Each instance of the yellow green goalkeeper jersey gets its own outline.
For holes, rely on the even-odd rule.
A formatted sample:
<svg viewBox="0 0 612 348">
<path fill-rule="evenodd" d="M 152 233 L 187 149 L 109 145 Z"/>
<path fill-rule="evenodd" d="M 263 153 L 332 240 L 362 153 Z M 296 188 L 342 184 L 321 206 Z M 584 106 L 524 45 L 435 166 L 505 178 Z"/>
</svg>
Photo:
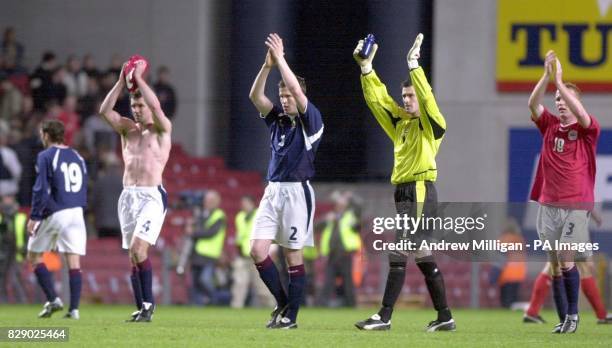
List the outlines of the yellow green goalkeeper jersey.
<svg viewBox="0 0 612 348">
<path fill-rule="evenodd" d="M 389 96 L 386 86 L 382 83 L 374 71 L 366 75 L 361 75 L 361 82 L 364 95 L 367 104 L 377 120 L 394 144 L 394 166 L 391 181 L 392 185 L 416 181 L 435 181 L 437 177 L 437 170 L 435 158 L 445 133 L 446 127 L 445 119 L 439 110 L 430 86 L 421 67 L 410 71 L 411 80 L 419 103 L 420 117 L 412 117 Z"/>
</svg>

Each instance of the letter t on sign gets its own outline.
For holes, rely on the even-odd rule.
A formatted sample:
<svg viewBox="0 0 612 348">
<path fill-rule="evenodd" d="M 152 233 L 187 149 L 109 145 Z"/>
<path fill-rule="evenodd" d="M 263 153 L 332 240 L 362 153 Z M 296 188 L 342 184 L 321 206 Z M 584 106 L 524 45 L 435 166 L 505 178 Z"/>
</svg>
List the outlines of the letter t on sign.
<svg viewBox="0 0 612 348">
<path fill-rule="evenodd" d="M 557 41 L 556 28 L 554 24 L 550 23 L 551 24 L 512 24 L 511 41 L 516 42 L 519 33 L 523 31 L 526 33 L 526 46 L 525 55 L 523 59 L 519 61 L 519 66 L 542 66 L 544 63 L 544 59 L 541 55 L 541 32 L 546 31 L 550 33 L 551 39 L 553 41 Z"/>
</svg>

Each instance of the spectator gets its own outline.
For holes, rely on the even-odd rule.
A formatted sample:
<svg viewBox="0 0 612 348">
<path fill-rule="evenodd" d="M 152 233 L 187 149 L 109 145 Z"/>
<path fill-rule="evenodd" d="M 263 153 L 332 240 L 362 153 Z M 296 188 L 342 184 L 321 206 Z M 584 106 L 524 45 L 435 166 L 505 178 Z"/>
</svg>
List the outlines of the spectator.
<svg viewBox="0 0 612 348">
<path fill-rule="evenodd" d="M 336 192 L 332 198 L 334 201 L 334 212 L 330 213 L 327 219 L 327 224 L 321 236 L 320 245 L 321 255 L 328 257 L 325 272 L 325 280 L 319 303 L 323 305 L 329 305 L 329 300 L 333 292 L 336 288 L 336 277 L 340 276 L 342 279 L 344 300 L 344 305 L 351 307 L 355 306 L 354 282 L 352 277 L 353 267 L 353 255 L 361 248 L 360 227 L 360 223 L 352 209 L 349 209 L 351 193 L 342 193 Z"/>
<path fill-rule="evenodd" d="M 100 101 L 100 89 L 99 84 L 97 78 L 91 77 L 87 77 L 87 82 L 86 87 L 85 94 L 80 97 L 78 101 L 78 112 L 83 118 L 84 122 L 88 117 L 97 115 L 98 110 Z"/>
<path fill-rule="evenodd" d="M 311 306 L 315 304 L 316 295 L 317 291 L 316 262 L 319 258 L 318 244 L 318 240 L 314 240 L 315 245 L 306 247 L 303 248 L 303 255 L 305 272 L 306 280 L 306 286 L 304 296 L 301 303 L 303 305 Z M 315 233 L 319 233 L 321 230 L 320 224 L 316 225 L 314 229 Z"/>
<path fill-rule="evenodd" d="M 254 199 L 250 196 L 243 196 L 241 199 L 241 209 L 235 218 L 236 235 L 235 244 L 238 250 L 238 254 L 232 263 L 232 273 L 233 281 L 231 289 L 231 307 L 236 308 L 244 308 L 250 290 L 254 290 L 254 301 L 256 305 L 269 307 L 274 305 L 274 299 L 263 282 L 260 278 L 250 256 L 250 237 L 255 215 L 257 211 Z"/>
<path fill-rule="evenodd" d="M 500 302 L 503 308 L 511 308 L 512 304 L 517 302 L 520 286 L 526 279 L 525 251 L 508 251 L 506 255 L 506 262 L 501 269 L 501 273 L 498 280 L 500 288 Z M 520 228 L 516 220 L 510 218 L 507 222 L 503 232 L 499 239 L 501 243 L 519 243 L 524 244 L 524 238 L 522 237 Z"/>
<path fill-rule="evenodd" d="M 113 74 L 113 81 L 115 81 L 119 78 L 120 74 L 123 64 L 123 60 L 122 60 L 120 55 L 116 53 L 112 55 L 110 65 L 107 71 L 107 73 Z"/>
<path fill-rule="evenodd" d="M 24 53 L 24 49 L 23 45 L 16 40 L 16 35 L 15 31 L 13 27 L 7 27 L 4 32 L 2 44 L 2 55 L 5 57 L 10 57 L 14 59 L 17 65 L 21 65 L 23 61 Z"/>
<path fill-rule="evenodd" d="M 31 203 L 32 188 L 34 184 L 36 176 L 35 169 L 37 154 L 44 149 L 40 140 L 39 133 L 39 126 L 40 122 L 43 118 L 42 114 L 34 112 L 27 122 L 21 141 L 14 146 L 16 152 L 20 163 L 22 163 L 23 169 L 21 179 L 19 183 L 19 188 L 18 201 L 21 206 L 29 206 Z"/>
<path fill-rule="evenodd" d="M 113 150 L 117 149 L 118 140 L 118 136 L 115 130 L 113 130 L 111 126 L 100 117 L 93 115 L 86 118 L 82 130 L 84 141 L 87 148 L 87 152 L 94 154 L 97 153 L 96 149 L 108 149 Z M 98 110 L 100 105 L 99 99 L 95 104 L 96 106 L 95 110 Z"/>
<path fill-rule="evenodd" d="M 90 54 L 86 54 L 83 59 L 82 70 L 86 73 L 88 77 L 97 79 L 100 78 L 101 73 L 100 72 L 96 65 L 95 61 L 92 55 Z"/>
<path fill-rule="evenodd" d="M 22 172 L 22 167 L 19 161 L 16 153 L 12 148 L 8 147 L 8 138 L 10 130 L 6 122 L 0 120 L 0 194 L 5 195 L 16 195 L 19 187 L 19 182 Z"/>
<path fill-rule="evenodd" d="M 105 73 L 101 75 L 99 80 L 100 94 L 102 95 L 106 95 L 114 85 L 116 81 L 117 80 L 113 78 L 113 73 L 107 72 L 105 72 Z"/>
<path fill-rule="evenodd" d="M 65 69 L 65 73 L 63 77 L 63 83 L 66 87 L 68 96 L 69 95 L 80 97 L 86 94 L 87 90 L 88 77 L 86 72 L 81 69 L 81 64 L 75 55 L 70 55 L 67 60 Z"/>
<path fill-rule="evenodd" d="M 25 94 L 23 100 L 22 98 L 21 118 L 24 119 L 24 126 L 31 117 L 34 112 L 33 104 L 33 100 L 31 96 Z"/>
<path fill-rule="evenodd" d="M 64 143 L 72 148 L 74 145 L 74 140 L 77 133 L 79 132 L 81 120 L 79 115 L 76 113 L 77 101 L 76 96 L 67 96 L 64 101 L 63 107 L 59 112 L 56 117 L 58 119 L 63 123 L 65 128 L 64 133 Z"/>
<path fill-rule="evenodd" d="M 23 136 L 22 132 L 23 128 L 23 124 L 20 119 L 16 118 L 15 117 L 9 125 L 9 131 L 7 143 L 13 150 L 15 150 L 15 146 L 20 142 Z"/>
<path fill-rule="evenodd" d="M 0 303 L 5 303 L 8 298 L 8 288 L 12 288 L 14 296 L 17 302 L 24 303 L 26 299 L 25 286 L 21 273 L 26 252 L 26 242 L 27 238 L 26 227 L 27 215 L 18 211 L 18 206 L 13 195 L 0 195 Z"/>
<path fill-rule="evenodd" d="M 204 298 L 208 297 L 208 304 L 218 304 L 217 290 L 214 277 L 216 265 L 221 255 L 223 249 L 227 224 L 225 213 L 219 208 L 221 201 L 221 197 L 216 191 L 210 190 L 205 194 L 203 205 L 203 212 L 198 216 L 196 216 L 193 224 L 187 224 L 185 233 L 193 238 L 193 247 L 191 255 L 191 271 L 193 283 L 192 296 L 192 303 L 202 305 L 205 303 Z"/>
<path fill-rule="evenodd" d="M 174 88 L 170 82 L 170 72 L 168 67 L 163 65 L 158 68 L 157 74 L 157 81 L 154 85 L 154 89 L 157 94 L 163 110 L 167 117 L 171 119 L 175 116 L 177 102 Z"/>
<path fill-rule="evenodd" d="M 44 110 L 47 99 L 48 93 L 51 87 L 53 74 L 57 67 L 57 62 L 55 54 L 51 51 L 47 51 L 43 54 L 41 62 L 30 78 L 30 86 L 32 95 L 34 102 L 34 106 L 35 110 Z"/>
<path fill-rule="evenodd" d="M 30 92 L 29 85 L 29 79 L 27 71 L 24 67 L 18 64 L 17 63 L 15 58 L 11 56 L 3 57 L 3 61 L 0 65 L 0 74 L 4 73 L 13 84 L 16 88 L 17 87 L 22 94 L 28 94 L 28 96 Z"/>
<path fill-rule="evenodd" d="M 51 83 L 49 86 L 45 96 L 47 101 L 51 100 L 55 100 L 60 105 L 62 105 L 67 95 L 67 89 L 64 83 L 64 78 L 66 71 L 64 67 L 59 67 L 53 71 L 52 76 Z"/>
<path fill-rule="evenodd" d="M 93 184 L 91 200 L 91 212 L 95 221 L 94 225 L 96 229 L 98 237 L 102 238 L 111 237 L 119 238 L 121 235 L 121 231 L 116 208 L 117 202 L 123 188 L 121 163 L 114 152 L 107 152 L 102 156 L 102 169 L 97 179 Z"/>
<path fill-rule="evenodd" d="M 10 124 L 14 118 L 15 118 L 21 113 L 23 104 L 23 95 L 3 73 L 0 73 L 0 119 Z"/>
<path fill-rule="evenodd" d="M 33 101 L 30 95 L 22 95 L 21 101 L 20 112 L 13 119 L 11 126 L 12 130 L 18 130 L 21 134 L 19 140 L 13 141 L 9 141 L 13 144 L 16 144 L 22 139 L 24 131 L 26 130 L 28 123 L 34 114 L 33 109 Z"/>
</svg>

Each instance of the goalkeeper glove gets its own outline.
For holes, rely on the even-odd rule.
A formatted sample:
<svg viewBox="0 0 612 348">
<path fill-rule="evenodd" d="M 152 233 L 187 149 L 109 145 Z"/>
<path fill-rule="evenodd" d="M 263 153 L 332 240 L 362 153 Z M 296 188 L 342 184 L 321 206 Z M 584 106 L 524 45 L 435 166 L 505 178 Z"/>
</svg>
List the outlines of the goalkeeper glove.
<svg viewBox="0 0 612 348">
<path fill-rule="evenodd" d="M 409 51 L 407 57 L 407 61 L 409 69 L 411 70 L 415 69 L 419 67 L 418 60 L 420 56 L 420 47 L 422 43 L 423 38 L 423 34 L 419 33 L 416 38 L 413 44 L 413 45 Z"/>
</svg>

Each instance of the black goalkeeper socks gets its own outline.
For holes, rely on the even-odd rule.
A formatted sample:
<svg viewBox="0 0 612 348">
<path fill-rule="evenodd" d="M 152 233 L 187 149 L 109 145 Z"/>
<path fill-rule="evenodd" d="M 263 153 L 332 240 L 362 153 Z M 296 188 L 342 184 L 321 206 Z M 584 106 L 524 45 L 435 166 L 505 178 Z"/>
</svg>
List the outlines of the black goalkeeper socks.
<svg viewBox="0 0 612 348">
<path fill-rule="evenodd" d="M 452 317 L 450 310 L 448 307 L 446 299 L 444 279 L 435 262 L 431 261 L 421 262 L 417 261 L 417 265 L 424 276 L 427 287 L 435 309 L 438 313 L 438 321 L 449 321 Z"/>
<path fill-rule="evenodd" d="M 393 308 L 401 292 L 404 283 L 406 270 L 405 271 L 406 262 L 391 262 L 382 303 L 383 306 L 379 312 L 382 321 L 387 322 L 390 320 Z"/>
</svg>

